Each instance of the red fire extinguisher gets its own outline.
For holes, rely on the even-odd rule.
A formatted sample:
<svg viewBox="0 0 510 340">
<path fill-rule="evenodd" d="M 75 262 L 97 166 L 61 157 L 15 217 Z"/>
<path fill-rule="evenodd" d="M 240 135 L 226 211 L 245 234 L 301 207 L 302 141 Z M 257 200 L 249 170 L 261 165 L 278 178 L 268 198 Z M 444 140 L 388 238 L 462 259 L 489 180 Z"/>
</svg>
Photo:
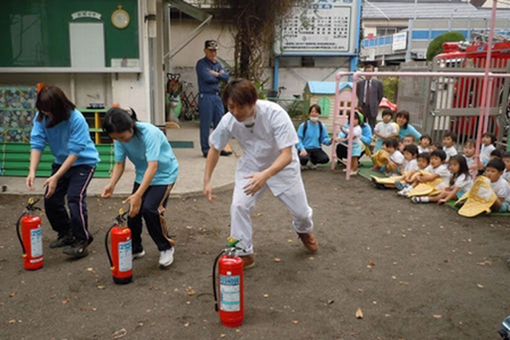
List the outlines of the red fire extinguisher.
<svg viewBox="0 0 510 340">
<path fill-rule="evenodd" d="M 237 327 L 241 325 L 244 317 L 243 274 L 243 260 L 239 257 L 235 255 L 236 250 L 243 250 L 235 245 L 240 241 L 229 237 L 227 247 L 219 253 L 214 262 L 213 269 L 213 287 L 215 303 L 215 309 L 219 313 L 220 319 L 223 325 L 229 327 Z M 216 282 L 218 280 L 220 297 L 219 306 L 217 296 Z M 219 277 L 216 279 L 216 264 L 218 268 Z"/>
<path fill-rule="evenodd" d="M 115 221 L 108 230 L 105 237 L 105 246 L 113 277 L 113 281 L 118 284 L 126 284 L 132 281 L 132 241 L 130 229 L 124 225 L 126 221 L 125 217 L 127 213 L 123 209 L 119 209 L 119 214 L 115 219 Z M 111 255 L 108 246 L 108 236 L 111 235 Z"/>
<path fill-rule="evenodd" d="M 41 218 L 33 213 L 37 210 L 42 210 L 34 205 L 39 201 L 39 199 L 35 200 L 30 198 L 24 211 L 18 219 L 16 226 L 18 238 L 22 247 L 24 266 L 26 270 L 36 270 L 42 268 L 44 263 L 43 258 L 42 231 L 41 226 Z"/>
</svg>

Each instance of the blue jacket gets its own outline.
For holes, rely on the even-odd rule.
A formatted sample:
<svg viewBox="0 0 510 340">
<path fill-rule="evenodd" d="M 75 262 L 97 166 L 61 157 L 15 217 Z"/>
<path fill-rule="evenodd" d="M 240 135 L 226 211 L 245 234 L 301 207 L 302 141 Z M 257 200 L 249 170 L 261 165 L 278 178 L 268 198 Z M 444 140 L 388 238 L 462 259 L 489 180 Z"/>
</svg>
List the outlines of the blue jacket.
<svg viewBox="0 0 510 340">
<path fill-rule="evenodd" d="M 46 127 L 50 120 L 44 116 L 41 122 L 36 120 L 40 113 L 37 112 L 31 134 L 31 148 L 42 152 L 47 144 L 49 144 L 50 149 L 55 158 L 55 163 L 62 164 L 71 153 L 79 157 L 73 165 L 87 165 L 95 167 L 100 160 L 99 155 L 91 138 L 89 132 L 89 127 L 82 113 L 75 109 L 70 115 L 69 119 L 61 122 L 50 128 Z"/>
<path fill-rule="evenodd" d="M 229 77 L 229 73 L 225 71 L 221 63 L 218 61 L 214 63 L 206 57 L 204 57 L 198 61 L 196 65 L 196 69 L 199 91 L 200 93 L 204 93 L 215 94 L 219 93 L 219 80 L 228 81 Z M 215 77 L 208 71 L 211 70 L 219 72 L 223 70 L 226 72 L 220 73 L 218 77 Z"/>
<path fill-rule="evenodd" d="M 299 140 L 299 142 L 297 145 L 297 149 L 300 151 L 304 149 L 314 149 L 321 148 L 321 144 L 330 145 L 331 141 L 328 134 L 326 126 L 320 121 L 315 124 L 311 123 L 309 119 L 305 122 L 300 124 L 297 132 Z M 303 135 L 304 125 L 307 124 L 306 135 Z M 322 129 L 318 128 L 320 123 L 322 125 Z M 322 134 L 319 137 L 319 132 Z"/>
</svg>

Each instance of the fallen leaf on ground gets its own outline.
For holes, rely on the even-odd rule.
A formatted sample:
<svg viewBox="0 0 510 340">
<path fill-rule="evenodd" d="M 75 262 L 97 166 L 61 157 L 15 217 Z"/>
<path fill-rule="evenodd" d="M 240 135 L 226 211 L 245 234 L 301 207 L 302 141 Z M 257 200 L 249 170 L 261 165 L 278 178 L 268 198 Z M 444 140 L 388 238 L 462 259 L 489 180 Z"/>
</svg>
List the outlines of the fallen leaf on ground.
<svg viewBox="0 0 510 340">
<path fill-rule="evenodd" d="M 15 324 L 16 322 L 16 320 L 15 319 L 11 319 L 10 321 L 9 319 L 9 324 Z"/>
<path fill-rule="evenodd" d="M 329 305 L 334 303 L 334 300 L 328 300 L 327 303 Z"/>
<path fill-rule="evenodd" d="M 443 317 L 441 316 L 443 315 L 435 314 L 432 316 L 436 319 L 439 319 Z"/>
<path fill-rule="evenodd" d="M 62 299 L 62 304 L 67 304 L 70 300 L 69 296 L 68 298 L 67 296 L 63 301 Z"/>
<path fill-rule="evenodd" d="M 479 288 L 484 288 L 484 286 L 483 285 L 478 283 L 477 286 Z"/>
<path fill-rule="evenodd" d="M 269 293 L 268 295 L 267 293 L 263 295 L 265 297 L 263 298 L 268 298 L 269 297 Z"/>
<path fill-rule="evenodd" d="M 142 327 L 143 327 L 144 323 L 142 322 L 138 322 L 137 327 L 137 328 Z"/>
<path fill-rule="evenodd" d="M 374 261 L 371 260 L 367 266 L 369 268 L 371 268 L 375 266 L 375 265 Z"/>
<path fill-rule="evenodd" d="M 355 315 L 357 319 L 363 319 L 363 313 L 361 309 L 362 308 L 358 308 L 356 311 Z"/>
<path fill-rule="evenodd" d="M 184 323 L 184 327 L 188 327 L 190 324 L 191 323 L 188 322 Z"/>
<path fill-rule="evenodd" d="M 195 294 L 195 292 L 191 286 L 190 286 L 186 288 L 186 293 L 190 296 L 196 295 Z"/>
<path fill-rule="evenodd" d="M 274 260 L 276 262 L 281 262 L 281 259 L 277 257 L 275 257 Z"/>
<path fill-rule="evenodd" d="M 300 322 L 297 320 L 292 320 L 293 325 L 294 324 L 298 324 Z"/>
<path fill-rule="evenodd" d="M 105 286 L 103 285 L 97 285 L 97 288 L 100 289 L 105 289 Z"/>
<path fill-rule="evenodd" d="M 50 299 L 54 299 L 58 296 L 55 294 L 54 294 L 50 296 Z"/>
<path fill-rule="evenodd" d="M 118 339 L 123 337 L 127 335 L 127 330 L 124 328 L 123 328 L 116 331 L 112 334 L 112 338 L 114 339 Z"/>
<path fill-rule="evenodd" d="M 12 291 L 9 295 L 9 297 L 14 297 L 15 296 L 17 292 L 16 291 Z"/>
</svg>

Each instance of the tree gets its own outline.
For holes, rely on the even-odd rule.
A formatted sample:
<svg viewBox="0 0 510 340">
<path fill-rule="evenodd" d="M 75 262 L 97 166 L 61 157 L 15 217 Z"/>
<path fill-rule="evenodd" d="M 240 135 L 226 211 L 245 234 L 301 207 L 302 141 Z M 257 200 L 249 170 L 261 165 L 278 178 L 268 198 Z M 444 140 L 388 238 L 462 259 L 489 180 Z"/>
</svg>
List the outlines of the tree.
<svg viewBox="0 0 510 340">
<path fill-rule="evenodd" d="M 432 40 L 428 47 L 426 57 L 427 61 L 431 60 L 438 54 L 442 53 L 443 49 L 443 43 L 448 42 L 453 42 L 464 41 L 465 39 L 464 35 L 459 32 L 455 32 L 446 32 L 438 36 Z"/>
<path fill-rule="evenodd" d="M 309 2 L 308 0 L 215 0 L 216 7 L 228 7 L 231 9 L 233 24 L 235 29 L 234 33 L 235 47 L 234 55 L 235 63 L 233 69 L 234 76 L 246 78 L 256 82 L 261 83 L 264 69 L 264 62 L 266 57 L 271 49 L 274 42 L 275 32 L 275 28 L 294 6 L 303 5 Z"/>
</svg>

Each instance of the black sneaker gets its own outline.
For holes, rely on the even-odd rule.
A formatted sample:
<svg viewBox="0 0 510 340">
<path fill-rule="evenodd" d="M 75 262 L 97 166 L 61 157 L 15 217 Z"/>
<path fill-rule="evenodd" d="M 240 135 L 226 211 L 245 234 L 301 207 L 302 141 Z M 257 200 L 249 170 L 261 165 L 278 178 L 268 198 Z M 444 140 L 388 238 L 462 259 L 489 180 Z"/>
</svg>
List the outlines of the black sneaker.
<svg viewBox="0 0 510 340">
<path fill-rule="evenodd" d="M 233 153 L 232 152 L 224 150 L 221 150 L 220 152 L 220 156 L 229 156 Z"/>
<path fill-rule="evenodd" d="M 88 253 L 87 246 L 92 242 L 92 238 L 88 240 L 77 240 L 71 245 L 67 247 L 63 250 L 63 253 L 72 257 L 76 259 L 84 257 L 88 255 Z"/>
<path fill-rule="evenodd" d="M 49 246 L 51 248 L 57 248 L 62 247 L 73 244 L 73 243 L 75 240 L 74 236 L 73 236 L 69 234 L 58 238 L 50 243 Z"/>
</svg>

